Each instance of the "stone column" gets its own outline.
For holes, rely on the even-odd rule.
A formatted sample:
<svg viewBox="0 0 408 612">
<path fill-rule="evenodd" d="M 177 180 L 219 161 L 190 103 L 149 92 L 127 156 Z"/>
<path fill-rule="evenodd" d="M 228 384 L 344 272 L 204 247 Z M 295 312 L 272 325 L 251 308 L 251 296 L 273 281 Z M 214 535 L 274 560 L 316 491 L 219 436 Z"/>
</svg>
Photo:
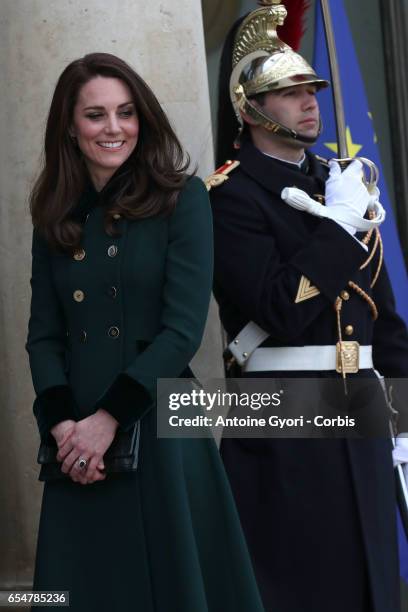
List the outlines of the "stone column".
<svg viewBox="0 0 408 612">
<path fill-rule="evenodd" d="M 31 226 L 27 203 L 30 186 L 40 164 L 43 132 L 51 95 L 59 74 L 68 63 L 88 52 L 101 51 L 114 53 L 126 60 L 146 79 L 164 106 L 182 142 L 199 168 L 199 175 L 206 176 L 213 168 L 212 142 L 200 0 L 123 0 L 116 2 L 108 0 L 2 0 L 0 18 L 1 89 L 0 94 L 1 123 L 0 204 L 0 438 L 0 589 L 29 586 L 31 581 L 41 488 L 37 480 L 36 458 L 38 438 L 31 410 L 33 395 L 24 347 L 30 299 L 29 291 Z M 196 363 L 203 373 L 208 373 L 208 351 L 213 351 L 212 362 L 216 353 L 214 343 L 219 342 L 219 328 L 216 320 L 209 325 L 204 347 Z"/>
</svg>

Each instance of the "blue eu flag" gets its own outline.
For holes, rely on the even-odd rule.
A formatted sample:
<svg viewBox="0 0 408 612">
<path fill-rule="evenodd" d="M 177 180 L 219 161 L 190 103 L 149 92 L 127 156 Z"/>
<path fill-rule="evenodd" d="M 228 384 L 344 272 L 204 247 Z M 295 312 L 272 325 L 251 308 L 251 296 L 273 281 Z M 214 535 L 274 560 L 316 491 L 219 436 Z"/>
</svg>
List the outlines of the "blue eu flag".
<svg viewBox="0 0 408 612">
<path fill-rule="evenodd" d="M 384 256 L 396 300 L 396 308 L 401 317 L 408 323 L 408 290 L 407 275 L 394 217 L 381 167 L 381 163 L 373 124 L 348 22 L 342 0 L 333 0 L 330 6 L 337 48 L 347 130 L 347 140 L 350 157 L 361 156 L 372 160 L 380 170 L 379 188 L 381 192 L 380 200 L 388 215 L 381 229 L 384 246 Z M 337 157 L 336 130 L 331 89 L 324 89 L 319 95 L 319 102 L 324 124 L 323 133 L 314 151 L 324 157 Z M 314 59 L 314 66 L 318 75 L 330 81 L 330 72 L 321 7 L 317 1 Z M 408 583 L 408 543 L 398 512 L 397 523 L 398 528 L 401 577 Z"/>
<path fill-rule="evenodd" d="M 348 22 L 342 0 L 335 0 L 330 3 L 330 7 L 337 46 L 347 132 L 347 139 L 350 157 L 361 156 L 372 160 L 380 170 L 379 188 L 381 192 L 380 200 L 386 211 L 387 217 L 380 229 L 384 245 L 384 256 L 396 300 L 397 311 L 408 325 L 408 291 L 407 274 L 400 245 L 395 221 L 384 178 L 372 120 Z M 324 157 L 337 157 L 336 131 L 331 88 L 319 92 L 319 100 L 324 126 L 323 133 L 314 151 Z M 314 59 L 314 66 L 318 75 L 330 81 L 330 71 L 320 4 L 317 1 Z"/>
<path fill-rule="evenodd" d="M 384 244 L 384 257 L 394 292 L 397 310 L 401 317 L 408 323 L 408 280 L 391 204 L 388 197 L 387 188 L 381 168 L 381 163 L 373 125 L 350 30 L 342 0 L 335 0 L 330 6 L 337 49 L 341 51 L 338 58 L 347 130 L 346 134 L 350 158 L 358 155 L 369 158 L 377 165 L 380 172 L 379 186 L 381 193 L 381 202 L 387 213 L 387 217 L 380 229 Z M 324 123 L 324 130 L 314 151 L 324 157 L 337 157 L 336 130 L 332 95 L 330 89 L 325 89 L 319 95 L 319 103 Z M 317 2 L 314 59 L 314 64 L 317 74 L 321 77 L 330 80 L 330 70 L 321 7 Z M 408 543 L 398 512 L 398 538 L 401 576 L 408 583 Z"/>
</svg>

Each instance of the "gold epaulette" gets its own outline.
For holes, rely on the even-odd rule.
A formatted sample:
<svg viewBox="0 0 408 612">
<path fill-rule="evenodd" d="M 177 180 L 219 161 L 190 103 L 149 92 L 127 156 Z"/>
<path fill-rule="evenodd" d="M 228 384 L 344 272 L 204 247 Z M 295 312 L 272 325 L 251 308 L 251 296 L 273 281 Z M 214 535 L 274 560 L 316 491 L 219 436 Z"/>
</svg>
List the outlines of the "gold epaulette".
<svg viewBox="0 0 408 612">
<path fill-rule="evenodd" d="M 229 160 L 212 174 L 206 178 L 204 182 L 206 186 L 209 192 L 213 187 L 216 187 L 224 183 L 229 177 L 227 176 L 229 173 L 240 165 L 240 161 L 233 161 Z"/>
<path fill-rule="evenodd" d="M 319 155 L 314 154 L 315 158 L 320 162 L 325 165 L 328 166 L 329 160 Z"/>
</svg>

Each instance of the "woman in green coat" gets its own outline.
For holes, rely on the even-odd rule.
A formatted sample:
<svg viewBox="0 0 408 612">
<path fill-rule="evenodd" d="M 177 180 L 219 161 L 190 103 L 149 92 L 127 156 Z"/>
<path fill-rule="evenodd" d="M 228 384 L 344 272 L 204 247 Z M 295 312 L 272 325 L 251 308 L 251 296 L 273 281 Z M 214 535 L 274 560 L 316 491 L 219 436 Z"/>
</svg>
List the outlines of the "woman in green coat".
<svg viewBox="0 0 408 612">
<path fill-rule="evenodd" d="M 42 591 L 69 590 L 72 612 L 260 612 L 262 608 L 228 486 L 213 439 L 158 439 L 156 431 L 155 391 L 158 378 L 189 377 L 188 364 L 199 346 L 207 315 L 212 279 L 212 228 L 206 189 L 198 178 L 187 176 L 183 152 L 156 98 L 140 77 L 123 61 L 109 54 L 91 54 L 70 64 L 60 76 L 52 101 L 45 134 L 45 165 L 30 197 L 34 228 L 31 314 L 27 346 L 36 396 L 34 408 L 42 440 L 57 444 L 62 477 L 45 483 L 39 531 L 34 588 Z M 105 472 L 104 456 L 119 430 L 128 430 L 139 420 L 140 428 L 138 471 L 113 475 Z"/>
</svg>

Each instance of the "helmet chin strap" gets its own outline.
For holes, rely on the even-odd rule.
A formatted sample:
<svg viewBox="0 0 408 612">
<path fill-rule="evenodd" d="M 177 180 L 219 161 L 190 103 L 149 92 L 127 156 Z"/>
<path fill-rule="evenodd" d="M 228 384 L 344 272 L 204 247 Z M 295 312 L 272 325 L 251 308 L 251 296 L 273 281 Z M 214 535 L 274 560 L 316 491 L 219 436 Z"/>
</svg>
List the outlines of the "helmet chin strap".
<svg viewBox="0 0 408 612">
<path fill-rule="evenodd" d="M 275 134 L 298 141 L 298 142 L 307 146 L 314 145 L 322 131 L 322 121 L 319 115 L 319 127 L 317 135 L 314 137 L 307 137 L 281 124 L 255 106 L 243 95 L 241 98 L 239 105 L 239 109 L 253 119 L 267 130 Z"/>
</svg>

